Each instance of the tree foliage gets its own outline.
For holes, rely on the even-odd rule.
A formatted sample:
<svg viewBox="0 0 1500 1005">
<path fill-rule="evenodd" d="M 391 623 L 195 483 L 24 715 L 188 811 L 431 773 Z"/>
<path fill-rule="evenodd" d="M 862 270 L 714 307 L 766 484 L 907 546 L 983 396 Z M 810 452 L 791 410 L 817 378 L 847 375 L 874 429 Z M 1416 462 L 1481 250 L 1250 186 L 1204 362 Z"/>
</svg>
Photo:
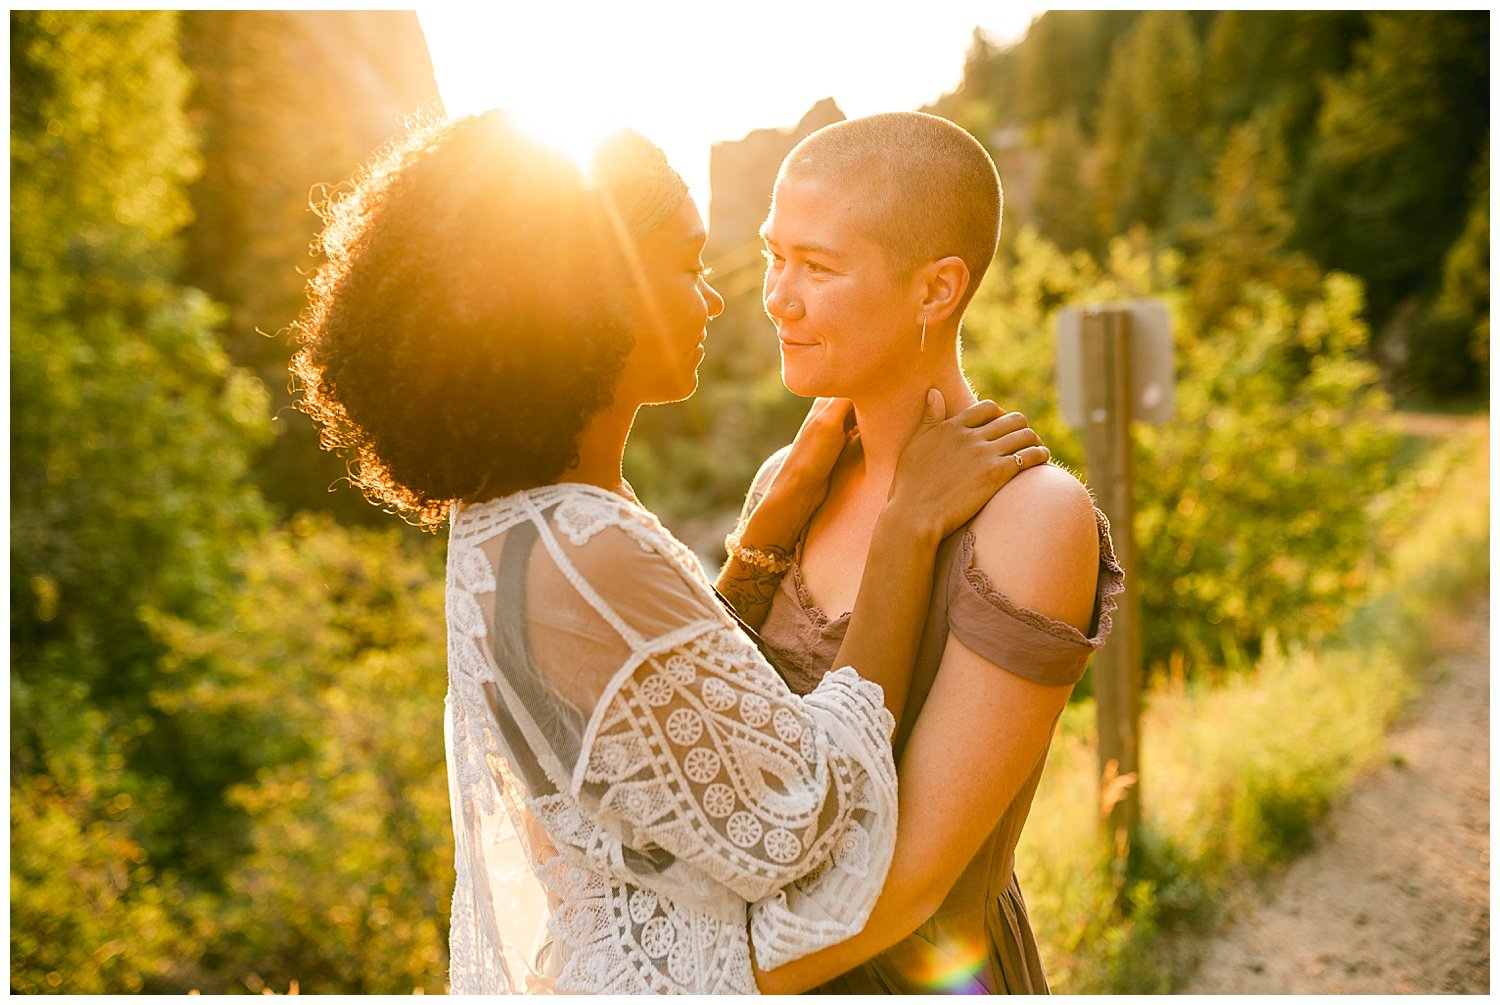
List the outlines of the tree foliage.
<svg viewBox="0 0 1500 1005">
<path fill-rule="evenodd" d="M 1188 14 L 1182 11 L 1147 11 L 1112 51 L 1108 74 L 1101 89 L 1098 137 L 1098 176 L 1099 222 L 1103 234 L 1118 234 L 1137 224 L 1169 234 L 1197 209 L 1202 161 L 1200 146 L 1204 121 L 1201 47 Z"/>
<path fill-rule="evenodd" d="M 173 15 L 16 13 L 12 16 L 13 98 L 12 139 L 12 642 L 24 656 L 57 639 L 89 639 L 114 667 L 127 667 L 139 651 L 151 649 L 137 614 L 143 606 L 193 610 L 225 567 L 227 555 L 214 545 L 258 518 L 256 491 L 245 482 L 245 453 L 265 415 L 260 383 L 229 365 L 212 329 L 221 314 L 202 294 L 173 285 L 174 235 L 190 214 L 181 186 L 197 165 L 180 105 L 188 79 L 170 51 Z M 111 673 L 101 688 L 125 691 L 138 682 Z"/>
<path fill-rule="evenodd" d="M 1484 151 L 1473 172 L 1469 213 L 1461 236 L 1449 249 L 1444 261 L 1441 282 L 1431 314 L 1434 329 L 1450 336 L 1452 348 L 1446 358 L 1456 363 L 1471 361 L 1482 368 L 1489 363 L 1489 258 L 1490 236 L 1489 187 L 1489 153 L 1487 139 Z M 1453 381 L 1462 381 L 1464 373 L 1451 374 Z"/>
<path fill-rule="evenodd" d="M 1092 180 L 1085 172 L 1085 140 L 1075 112 L 1066 112 L 1049 121 L 1040 154 L 1040 176 L 1033 206 L 1035 224 L 1064 250 L 1097 249 L 1100 232 L 1090 211 Z"/>
<path fill-rule="evenodd" d="M 1287 153 L 1271 114 L 1240 122 L 1231 129 L 1215 164 L 1208 188 L 1212 214 L 1192 220 L 1184 226 L 1185 272 L 1190 279 L 1197 324 L 1208 327 L 1218 324 L 1230 310 L 1241 302 L 1247 284 L 1256 284 L 1294 296 L 1315 287 L 1319 273 L 1314 262 L 1305 254 L 1284 250 L 1294 220 L 1287 207 L 1285 186 L 1289 171 Z"/>
<path fill-rule="evenodd" d="M 1028 124 L 1037 125 L 1071 111 L 1090 133 L 1094 134 L 1101 90 L 1106 74 L 1111 71 L 1111 54 L 1119 38 L 1130 30 L 1140 14 L 1129 11 L 1097 11 L 1049 10 L 1035 21 L 1013 55 L 1017 63 L 1015 92 L 996 102 L 1002 114 L 1017 116 Z M 982 66 L 966 68 L 965 82 L 982 72 Z"/>
<path fill-rule="evenodd" d="M 1398 297 L 1420 285 L 1422 275 L 1459 233 L 1465 215 L 1468 177 L 1487 135 L 1488 89 L 1488 15 L 1481 12 L 1374 12 L 1368 15 L 1371 35 L 1357 46 L 1354 66 L 1326 87 L 1317 125 L 1317 148 L 1310 167 L 1309 208 L 1299 240 L 1329 266 L 1357 271 L 1386 297 Z"/>
<path fill-rule="evenodd" d="M 237 757 L 246 770 L 228 795 L 245 848 L 226 868 L 225 890 L 215 903 L 212 946 L 199 975 L 204 990 L 259 990 L 295 979 L 305 992 L 382 993 L 443 992 L 446 972 L 446 918 L 453 880 L 452 843 L 442 750 L 446 647 L 441 554 L 391 527 L 380 531 L 339 528 L 327 519 L 301 515 L 241 554 L 233 602 L 215 626 L 170 619 L 159 626 L 169 646 L 156 700 L 196 724 L 186 742 L 209 757 Z"/>
<path fill-rule="evenodd" d="M 1204 93 L 1213 129 L 1209 143 L 1237 124 L 1253 117 L 1268 117 L 1279 133 L 1278 141 L 1285 146 L 1293 175 L 1298 174 L 1314 138 L 1323 85 L 1345 73 L 1353 59 L 1354 45 L 1368 33 L 1365 15 L 1357 11 L 1224 11 L 1215 15 L 1205 43 Z"/>
<path fill-rule="evenodd" d="M 11 645 L 12 899 L 18 939 L 12 954 L 12 986 L 63 991 L 142 989 L 171 969 L 174 954 L 195 944 L 174 875 L 189 863 L 180 837 L 197 808 L 224 781 L 209 763 L 184 757 L 174 741 L 175 723 L 149 699 L 160 648 L 148 625 L 151 610 L 208 619 L 241 534 L 263 521 L 258 493 L 246 479 L 247 458 L 266 419 L 260 382 L 231 366 L 214 333 L 221 312 L 201 293 L 175 285 L 176 234 L 191 214 L 182 188 L 198 165 L 181 105 L 189 80 L 173 50 L 176 16 L 165 12 L 15 12 L 11 14 L 12 122 L 11 386 L 12 390 Z"/>
<path fill-rule="evenodd" d="M 1160 426 L 1136 426 L 1136 527 L 1145 657 L 1149 666 L 1185 658 L 1192 667 L 1221 666 L 1258 653 L 1266 632 L 1303 641 L 1331 629 L 1369 577 L 1373 507 L 1391 484 L 1395 439 L 1384 420 L 1389 402 L 1376 386 L 1377 371 L 1361 357 L 1368 330 L 1360 319 L 1359 283 L 1333 274 L 1299 290 L 1279 290 L 1247 278 L 1232 309 L 1211 327 L 1200 324 L 1176 253 L 1152 254 L 1145 233 L 1114 241 L 1104 264 L 1083 253 L 1065 254 L 1031 230 L 1018 236 L 996 282 L 977 297 L 966 328 L 967 370 L 981 392 L 1025 413 L 1061 462 L 1086 474 L 1079 435 L 1062 424 L 1053 393 L 1055 311 L 1063 305 L 1146 296 L 1161 297 L 1171 306 L 1178 364 L 1175 417 Z"/>
<path fill-rule="evenodd" d="M 56 665 L 57 674 L 33 681 L 11 678 L 12 733 L 20 721 L 38 737 L 21 760 L 13 754 L 10 793 L 11 859 L 11 989 L 19 992 L 116 993 L 170 988 L 178 962 L 202 950 L 203 936 L 186 911 L 190 894 L 174 871 L 157 868 L 140 839 L 141 816 L 163 809 L 163 785 L 127 768 L 125 753 L 134 741 L 134 730 L 92 705 L 85 684 L 64 678 L 67 665 Z"/>
<path fill-rule="evenodd" d="M 1435 307 L 1448 255 L 1479 211 L 1480 192 L 1469 180 L 1488 143 L 1488 15 L 1483 12 L 1239 11 L 1205 12 L 1118 12 L 1050 11 L 1035 22 L 1027 36 L 1010 50 L 973 50 L 960 87 L 965 109 L 989 103 L 987 142 L 1007 123 L 1025 125 L 1041 161 L 1035 206 L 1014 205 L 1017 217 L 1037 224 L 1051 241 L 1102 255 L 1108 239 L 1143 224 L 1158 242 L 1193 252 L 1224 207 L 1223 178 L 1212 191 L 1228 145 L 1249 143 L 1240 127 L 1253 122 L 1258 145 L 1275 156 L 1282 211 L 1289 215 L 1279 248 L 1303 251 L 1321 269 L 1346 271 L 1365 282 L 1365 318 L 1374 333 L 1366 353 L 1383 365 L 1385 385 L 1431 398 L 1483 394 L 1486 367 L 1471 345 L 1488 343 L 1472 310 L 1459 332 L 1455 314 Z M 1077 201 L 1093 204 L 1092 240 L 1080 243 L 1075 213 L 1064 212 L 1069 189 Z M 1083 151 L 1072 152 L 1069 117 L 1082 129 Z M 1001 78 L 990 71 L 1003 63 L 1016 69 Z M 958 107 L 940 100 L 933 108 L 947 115 Z"/>
</svg>

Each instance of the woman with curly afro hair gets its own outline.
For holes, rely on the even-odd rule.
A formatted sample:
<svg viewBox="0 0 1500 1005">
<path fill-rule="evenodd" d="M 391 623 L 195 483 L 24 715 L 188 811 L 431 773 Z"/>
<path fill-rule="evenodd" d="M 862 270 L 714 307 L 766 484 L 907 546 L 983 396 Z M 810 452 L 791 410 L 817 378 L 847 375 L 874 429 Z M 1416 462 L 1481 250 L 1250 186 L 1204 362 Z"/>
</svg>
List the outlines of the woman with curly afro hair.
<svg viewBox="0 0 1500 1005">
<path fill-rule="evenodd" d="M 504 991 L 754 993 L 756 974 L 857 934 L 878 895 L 893 853 L 897 801 L 890 740 L 931 584 L 935 546 L 1026 463 L 1036 435 L 985 401 L 947 420 L 935 391 L 879 518 L 859 597 L 833 672 L 805 698 L 793 694 L 706 578 L 695 556 L 643 508 L 621 474 L 626 438 L 640 406 L 683 399 L 695 390 L 708 321 L 724 308 L 700 259 L 707 234 L 683 183 L 654 145 L 626 130 L 605 143 L 587 171 L 520 133 L 501 112 L 423 126 L 384 150 L 327 208 L 320 246 L 327 260 L 311 281 L 292 369 L 325 447 L 347 453 L 353 478 L 373 501 L 433 529 L 448 518 L 448 688 L 445 727 L 457 877 L 451 912 L 450 983 L 458 994 Z M 773 589 L 847 439 L 845 403 L 815 402 L 781 469 L 730 543 L 721 588 Z"/>
</svg>

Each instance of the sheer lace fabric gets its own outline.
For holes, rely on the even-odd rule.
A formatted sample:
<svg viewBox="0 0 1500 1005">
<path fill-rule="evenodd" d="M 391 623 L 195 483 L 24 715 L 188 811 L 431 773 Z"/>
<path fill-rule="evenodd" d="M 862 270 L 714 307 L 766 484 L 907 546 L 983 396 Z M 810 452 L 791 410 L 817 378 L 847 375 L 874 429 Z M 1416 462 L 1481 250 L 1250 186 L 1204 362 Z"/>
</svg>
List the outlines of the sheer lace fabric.
<svg viewBox="0 0 1500 1005">
<path fill-rule="evenodd" d="M 640 507 L 589 485 L 554 485 L 459 509 L 453 520 L 448 561 L 449 678 L 446 729 L 457 870 L 450 936 L 450 981 L 455 994 L 510 991 L 755 993 L 748 949 L 768 969 L 847 938 L 862 928 L 889 868 L 895 836 L 896 788 L 889 741 L 894 726 L 878 686 L 841 667 L 805 698 L 794 696 L 717 601 L 695 557 Z"/>
</svg>

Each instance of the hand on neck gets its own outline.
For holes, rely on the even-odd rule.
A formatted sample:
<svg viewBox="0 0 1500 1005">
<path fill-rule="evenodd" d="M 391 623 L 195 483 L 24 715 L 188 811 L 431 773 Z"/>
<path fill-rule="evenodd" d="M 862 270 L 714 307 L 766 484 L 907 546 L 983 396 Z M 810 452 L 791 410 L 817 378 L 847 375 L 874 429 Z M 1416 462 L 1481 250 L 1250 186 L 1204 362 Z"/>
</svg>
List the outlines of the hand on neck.
<svg viewBox="0 0 1500 1005">
<path fill-rule="evenodd" d="M 935 387 L 943 394 L 946 417 L 963 410 L 978 400 L 962 374 L 956 352 L 940 356 L 930 340 L 922 365 L 905 372 L 893 372 L 889 380 L 851 398 L 863 448 L 865 478 L 893 479 L 897 459 L 921 423 L 927 391 Z"/>
</svg>

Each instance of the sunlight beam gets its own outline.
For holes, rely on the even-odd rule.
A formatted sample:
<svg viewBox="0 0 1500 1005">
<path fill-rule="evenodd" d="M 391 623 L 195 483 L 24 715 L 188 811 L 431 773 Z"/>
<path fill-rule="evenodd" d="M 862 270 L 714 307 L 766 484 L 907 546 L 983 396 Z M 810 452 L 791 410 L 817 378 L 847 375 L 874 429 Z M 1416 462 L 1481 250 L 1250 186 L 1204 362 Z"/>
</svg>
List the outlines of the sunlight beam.
<svg viewBox="0 0 1500 1005">
<path fill-rule="evenodd" d="M 503 107 L 570 151 L 589 142 L 574 131 L 596 136 L 602 125 L 628 125 L 657 143 L 686 181 L 701 209 L 707 212 L 709 153 L 714 142 L 737 140 L 757 129 L 791 129 L 820 98 L 832 97 L 847 116 L 919 108 L 958 86 L 976 24 L 998 45 L 1016 41 L 1041 10 L 974 0 L 957 0 L 909 18 L 882 16 L 863 4 L 831 2 L 799 7 L 793 17 L 761 9 L 663 0 L 553 0 L 549 4 L 429 5 L 417 8 L 447 112 L 455 116 Z"/>
</svg>

